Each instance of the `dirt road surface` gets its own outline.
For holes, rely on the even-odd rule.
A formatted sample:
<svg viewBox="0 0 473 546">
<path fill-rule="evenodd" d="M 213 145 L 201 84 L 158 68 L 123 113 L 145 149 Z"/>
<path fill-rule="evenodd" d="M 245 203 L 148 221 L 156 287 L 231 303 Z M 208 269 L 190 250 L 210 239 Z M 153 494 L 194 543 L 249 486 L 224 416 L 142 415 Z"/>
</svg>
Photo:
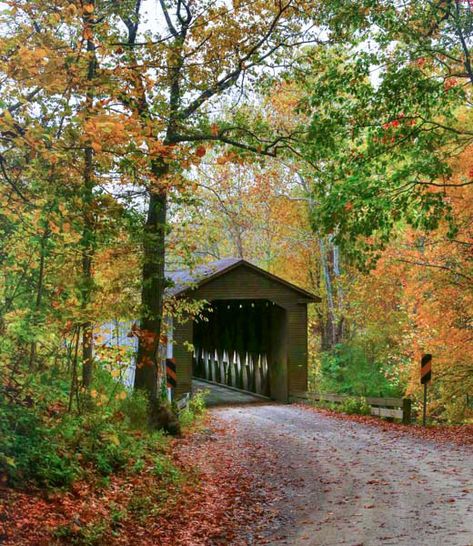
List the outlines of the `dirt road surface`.
<svg viewBox="0 0 473 546">
<path fill-rule="evenodd" d="M 236 431 L 229 439 L 235 459 L 248 450 L 263 450 L 267 463 L 253 470 L 256 474 L 260 473 L 271 493 L 271 510 L 275 517 L 249 541 L 254 544 L 303 546 L 330 545 L 367 546 L 388 545 L 401 546 L 473 546 L 473 454 L 470 448 L 442 444 L 351 421 L 346 421 L 298 407 L 267 404 L 218 408 L 211 410 L 216 419 Z"/>
</svg>

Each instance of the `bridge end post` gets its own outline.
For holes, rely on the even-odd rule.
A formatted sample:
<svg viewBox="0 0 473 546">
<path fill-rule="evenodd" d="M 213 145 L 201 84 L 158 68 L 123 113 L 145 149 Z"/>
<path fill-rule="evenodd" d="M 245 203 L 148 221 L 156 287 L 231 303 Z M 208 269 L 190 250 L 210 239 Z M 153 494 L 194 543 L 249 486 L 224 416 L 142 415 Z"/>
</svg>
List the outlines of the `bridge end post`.
<svg viewBox="0 0 473 546">
<path fill-rule="evenodd" d="M 402 407 L 403 411 L 403 415 L 402 420 L 403 424 L 409 424 L 411 423 L 412 411 L 412 402 L 410 398 L 403 398 L 403 403 Z"/>
</svg>

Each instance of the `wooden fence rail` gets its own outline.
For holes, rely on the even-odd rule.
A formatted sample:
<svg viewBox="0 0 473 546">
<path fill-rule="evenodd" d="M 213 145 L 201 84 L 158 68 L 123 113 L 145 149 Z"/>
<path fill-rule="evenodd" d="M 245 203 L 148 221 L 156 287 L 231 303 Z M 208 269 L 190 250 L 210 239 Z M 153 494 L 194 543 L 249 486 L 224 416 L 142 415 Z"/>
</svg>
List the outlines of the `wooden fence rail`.
<svg viewBox="0 0 473 546">
<path fill-rule="evenodd" d="M 412 404 L 411 399 L 407 398 L 379 397 L 365 397 L 367 404 L 371 406 L 371 414 L 376 416 L 400 419 L 405 424 L 410 424 L 412 416 Z M 305 397 L 301 397 L 299 401 L 304 400 L 321 401 L 335 403 L 342 403 L 346 400 L 353 397 L 352 396 L 332 394 L 313 393 L 309 392 Z"/>
</svg>

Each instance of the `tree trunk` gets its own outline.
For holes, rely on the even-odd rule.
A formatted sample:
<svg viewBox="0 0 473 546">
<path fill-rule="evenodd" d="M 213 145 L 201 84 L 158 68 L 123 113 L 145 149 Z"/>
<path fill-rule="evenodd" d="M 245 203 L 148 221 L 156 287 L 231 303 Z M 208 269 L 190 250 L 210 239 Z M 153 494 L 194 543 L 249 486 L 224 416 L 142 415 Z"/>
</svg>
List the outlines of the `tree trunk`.
<svg viewBox="0 0 473 546">
<path fill-rule="evenodd" d="M 319 240 L 321 271 L 326 289 L 327 310 L 326 316 L 321 318 L 322 350 L 329 350 L 335 345 L 341 342 L 344 336 L 343 295 L 339 280 L 340 274 L 340 269 L 339 248 L 333 245 L 330 236 L 326 242 L 321 237 Z"/>
<path fill-rule="evenodd" d="M 92 265 L 92 261 L 94 249 L 94 232 L 93 217 L 91 209 L 93 197 L 93 186 L 92 173 L 93 167 L 92 150 L 88 147 L 85 151 L 85 163 L 84 176 L 83 199 L 84 212 L 83 216 L 82 251 L 82 308 L 85 314 L 89 313 L 88 306 L 90 305 L 93 285 Z M 82 322 L 82 357 L 83 365 L 82 382 L 84 387 L 89 387 L 92 381 L 93 369 L 93 323 L 89 320 Z"/>
<path fill-rule="evenodd" d="M 322 335 L 322 350 L 328 350 L 333 347 L 335 340 L 335 320 L 334 311 L 335 307 L 332 281 L 330 273 L 329 264 L 327 258 L 327 249 L 324 241 L 321 237 L 319 240 L 320 256 L 321 270 L 324 281 L 326 294 L 326 303 L 327 307 L 326 316 L 322 318 L 322 323 L 321 327 Z"/>
<path fill-rule="evenodd" d="M 163 300 L 165 285 L 165 245 L 167 202 L 167 194 L 164 188 L 157 191 L 150 191 L 147 219 L 144 230 L 143 251 L 142 286 L 141 304 L 142 305 L 140 331 L 138 336 L 139 342 L 134 387 L 146 391 L 152 404 L 157 401 L 158 388 L 157 390 L 159 344 L 162 320 Z M 157 180 L 163 179 L 170 171 L 166 163 L 156 161 L 151 168 Z"/>
<path fill-rule="evenodd" d="M 81 245 L 82 255 L 82 282 L 81 293 L 82 297 L 81 306 L 86 317 L 90 312 L 89 308 L 91 301 L 93 286 L 92 261 L 95 248 L 95 230 L 93 212 L 94 168 L 92 148 L 89 144 L 84 151 L 84 163 L 82 197 L 83 215 L 83 225 Z M 82 376 L 82 383 L 85 388 L 90 386 L 93 374 L 93 323 L 89 320 L 85 320 L 82 324 L 82 361 L 83 365 Z M 95 53 L 95 46 L 92 40 L 87 40 L 87 50 L 90 56 L 88 66 L 87 81 L 92 82 L 96 76 L 97 64 Z M 90 112 L 93 106 L 93 86 L 90 84 L 86 97 L 86 111 Z M 95 2 L 89 2 L 92 6 Z M 89 19 L 86 17 L 86 24 Z"/>
<path fill-rule="evenodd" d="M 45 267 L 46 249 L 46 243 L 49 236 L 49 230 L 46 226 L 41 239 L 40 248 L 40 254 L 38 278 L 36 292 L 36 296 L 33 319 L 33 336 L 34 334 L 34 329 L 37 325 L 40 311 L 42 303 Z M 33 370 L 35 365 L 37 345 L 36 340 L 31 341 L 30 351 L 29 366 L 30 370 Z"/>
</svg>

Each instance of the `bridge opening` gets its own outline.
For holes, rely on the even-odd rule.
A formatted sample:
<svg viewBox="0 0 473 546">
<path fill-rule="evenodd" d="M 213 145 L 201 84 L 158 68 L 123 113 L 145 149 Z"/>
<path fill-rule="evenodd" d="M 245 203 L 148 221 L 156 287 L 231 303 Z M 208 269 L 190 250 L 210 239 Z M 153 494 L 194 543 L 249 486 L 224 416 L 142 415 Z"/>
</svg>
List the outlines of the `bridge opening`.
<svg viewBox="0 0 473 546">
<path fill-rule="evenodd" d="M 201 318 L 194 321 L 193 336 L 193 376 L 197 378 L 268 397 L 276 397 L 287 392 L 287 322 L 285 310 L 269 300 L 233 300 L 213 300 L 204 311 Z"/>
</svg>

